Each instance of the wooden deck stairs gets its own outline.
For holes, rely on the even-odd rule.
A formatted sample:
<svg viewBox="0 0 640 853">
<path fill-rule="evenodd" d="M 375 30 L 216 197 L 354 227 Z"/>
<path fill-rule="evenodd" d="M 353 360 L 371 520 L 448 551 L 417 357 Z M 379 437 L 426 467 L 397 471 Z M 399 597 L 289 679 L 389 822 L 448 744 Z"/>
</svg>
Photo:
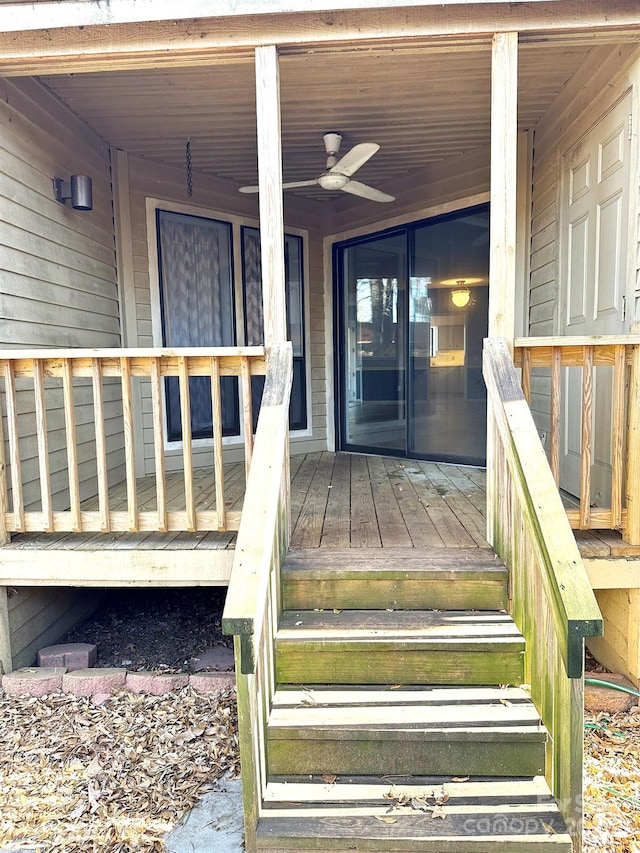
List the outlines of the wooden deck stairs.
<svg viewBox="0 0 640 853">
<path fill-rule="evenodd" d="M 303 850 L 414 853 L 480 853 L 571 850 L 571 840 L 544 778 L 547 734 L 523 684 L 525 642 L 507 612 L 507 571 L 490 549 L 478 549 L 291 551 L 281 573 L 281 615 L 275 636 L 275 691 L 265 726 L 266 783 L 257 812 L 255 849 L 280 853 Z"/>
</svg>

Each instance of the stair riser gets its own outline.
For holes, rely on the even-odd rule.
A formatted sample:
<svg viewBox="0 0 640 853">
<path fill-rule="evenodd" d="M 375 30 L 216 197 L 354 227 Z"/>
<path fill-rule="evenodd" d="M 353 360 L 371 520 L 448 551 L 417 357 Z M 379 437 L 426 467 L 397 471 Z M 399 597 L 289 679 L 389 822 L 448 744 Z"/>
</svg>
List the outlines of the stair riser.
<svg viewBox="0 0 640 853">
<path fill-rule="evenodd" d="M 533 776 L 543 774 L 545 769 L 545 745 L 543 740 L 482 741 L 479 734 L 472 740 L 457 740 L 454 733 L 448 733 L 447 740 L 365 739 L 355 741 L 351 740 L 271 739 L 266 746 L 269 775 L 352 774 L 391 775 L 506 776 Z"/>
<path fill-rule="evenodd" d="M 437 651 L 407 650 L 392 647 L 384 651 L 358 650 L 352 646 L 339 651 L 327 651 L 291 644 L 284 643 L 277 645 L 276 660 L 276 676 L 278 683 L 335 684 L 487 685 L 520 684 L 524 679 L 524 652 L 519 644 L 504 644 L 494 650 L 483 649 L 479 651 L 445 649 Z"/>
<path fill-rule="evenodd" d="M 467 578 L 412 579 L 408 580 L 386 579 L 382 577 L 357 579 L 328 578 L 323 580 L 312 579 L 286 578 L 283 582 L 283 602 L 285 610 L 326 609 L 407 609 L 478 610 L 482 611 L 503 610 L 507 608 L 507 590 L 506 581 L 494 578 L 486 579 L 471 576 Z"/>
</svg>

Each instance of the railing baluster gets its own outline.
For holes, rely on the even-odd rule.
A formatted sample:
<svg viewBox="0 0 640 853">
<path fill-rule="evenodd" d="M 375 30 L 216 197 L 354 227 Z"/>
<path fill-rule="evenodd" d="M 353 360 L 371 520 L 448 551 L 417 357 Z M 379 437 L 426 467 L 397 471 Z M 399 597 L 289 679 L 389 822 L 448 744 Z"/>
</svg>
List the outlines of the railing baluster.
<svg viewBox="0 0 640 853">
<path fill-rule="evenodd" d="M 531 394 L 531 352 L 530 348 L 526 347 L 522 349 L 522 388 L 524 397 L 528 404 L 530 404 Z"/>
<path fill-rule="evenodd" d="M 110 526 L 107 458 L 106 451 L 105 422 L 104 397 L 102 374 L 102 361 L 95 357 L 92 361 L 92 379 L 96 448 L 96 463 L 98 487 L 98 495 L 100 526 L 102 532 L 110 532 Z"/>
<path fill-rule="evenodd" d="M 213 438 L 214 466 L 216 501 L 216 509 L 218 521 L 218 530 L 223 532 L 226 528 L 226 515 L 225 504 L 223 450 L 222 435 L 222 412 L 220 366 L 218 357 L 211 357 L 211 388 L 212 410 Z"/>
<path fill-rule="evenodd" d="M 164 451 L 164 438 L 161 378 L 160 361 L 155 357 L 151 359 L 150 372 L 151 379 L 154 449 L 158 530 L 163 533 L 168 530 L 165 464 Z"/>
<path fill-rule="evenodd" d="M 39 466 L 39 472 L 43 526 L 43 530 L 49 532 L 53 530 L 53 517 L 49 458 L 44 377 L 44 369 L 42 360 L 34 358 L 33 363 L 34 397 L 35 403 L 36 430 Z"/>
<path fill-rule="evenodd" d="M 7 472 L 4 437 L 2 410 L 0 405 L 0 547 L 6 544 L 10 541 L 10 536 L 7 531 L 6 515 L 8 510 L 8 491 Z M 0 647 L 0 660 L 3 660 L 3 651 Z M 0 613 L 3 612 L 1 606 L 2 602 L 0 602 Z M 6 635 L 9 636 L 8 625 Z M 1 636 L 3 631 L 0 631 Z"/>
<path fill-rule="evenodd" d="M 241 364 L 242 394 L 243 421 L 244 427 L 245 457 L 245 469 L 247 477 L 249 472 L 253 448 L 253 419 L 252 404 L 250 363 L 248 357 L 242 357 Z"/>
<path fill-rule="evenodd" d="M 72 530 L 77 532 L 82 530 L 82 524 L 80 508 L 80 495 L 76 425 L 73 383 L 73 371 L 71 359 L 65 358 L 62 363 L 63 394 L 68 466 L 69 493 Z"/>
<path fill-rule="evenodd" d="M 550 432 L 550 465 L 556 484 L 559 484 L 560 474 L 560 433 L 561 411 L 561 375 L 562 351 L 560 347 L 552 347 L 551 393 Z"/>
<path fill-rule="evenodd" d="M 188 360 L 183 356 L 179 356 L 178 362 L 182 436 L 185 492 L 185 502 L 187 521 L 187 529 L 195 532 L 196 526 L 193 481 L 193 464 L 191 418 L 191 413 L 188 368 Z"/>
<path fill-rule="evenodd" d="M 120 359 L 120 367 L 124 434 L 126 485 L 127 497 L 128 528 L 130 532 L 138 532 L 138 516 L 134 432 L 134 425 L 131 380 L 131 363 L 129 357 L 123 356 Z"/>
<path fill-rule="evenodd" d="M 11 481 L 14 524 L 16 532 L 25 531 L 25 522 L 19 441 L 15 376 L 13 361 L 6 360 L 5 365 L 5 386 L 7 417 L 7 427 L 9 443 L 9 453 L 11 469 Z"/>
<path fill-rule="evenodd" d="M 583 350 L 582 383 L 582 417 L 581 440 L 581 478 L 580 501 L 580 517 L 579 522 L 581 530 L 589 529 L 590 518 L 592 439 L 592 413 L 593 391 L 593 366 L 594 350 L 593 346 L 584 346 Z"/>
<path fill-rule="evenodd" d="M 612 411 L 611 464 L 612 468 L 611 489 L 611 528 L 620 529 L 622 525 L 623 458 L 625 419 L 625 391 L 626 369 L 626 346 L 619 345 L 614 348 L 614 370 Z"/>
</svg>

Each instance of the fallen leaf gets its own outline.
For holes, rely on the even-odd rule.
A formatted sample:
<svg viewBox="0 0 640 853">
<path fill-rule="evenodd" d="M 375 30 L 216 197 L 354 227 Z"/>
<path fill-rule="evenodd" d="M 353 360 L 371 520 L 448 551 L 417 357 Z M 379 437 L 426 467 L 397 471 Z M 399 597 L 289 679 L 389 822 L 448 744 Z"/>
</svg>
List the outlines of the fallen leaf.
<svg viewBox="0 0 640 853">
<path fill-rule="evenodd" d="M 470 778 L 470 776 L 466 776 L 462 777 L 453 777 L 450 782 L 458 783 L 462 783 L 468 781 Z"/>
<path fill-rule="evenodd" d="M 327 783 L 328 784 L 333 784 L 337 781 L 338 777 L 338 776 L 330 774 L 323 774 L 322 777 L 323 781 Z"/>
<path fill-rule="evenodd" d="M 397 818 L 393 818 L 379 815 L 375 816 L 377 820 L 388 824 L 393 824 L 397 822 Z"/>
<path fill-rule="evenodd" d="M 419 810 L 425 812 L 431 811 L 433 807 L 428 804 L 423 798 L 413 797 L 410 802 L 411 807 L 415 810 Z"/>
</svg>

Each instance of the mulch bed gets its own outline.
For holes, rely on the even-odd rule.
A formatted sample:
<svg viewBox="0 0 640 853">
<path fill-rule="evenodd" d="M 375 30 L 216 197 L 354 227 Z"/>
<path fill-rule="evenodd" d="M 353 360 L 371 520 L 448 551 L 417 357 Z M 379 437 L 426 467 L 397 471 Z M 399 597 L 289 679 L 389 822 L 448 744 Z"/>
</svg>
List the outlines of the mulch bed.
<svg viewBox="0 0 640 853">
<path fill-rule="evenodd" d="M 57 642 L 64 643 L 96 643 L 98 656 L 97 667 L 124 667 L 131 671 L 154 670 L 177 672 L 189 672 L 193 667 L 193 661 L 207 649 L 217 645 L 233 646 L 232 638 L 221 635 L 221 620 L 226 588 L 181 588 L 177 589 L 120 589 L 109 591 L 99 609 L 84 622 Z"/>
</svg>

